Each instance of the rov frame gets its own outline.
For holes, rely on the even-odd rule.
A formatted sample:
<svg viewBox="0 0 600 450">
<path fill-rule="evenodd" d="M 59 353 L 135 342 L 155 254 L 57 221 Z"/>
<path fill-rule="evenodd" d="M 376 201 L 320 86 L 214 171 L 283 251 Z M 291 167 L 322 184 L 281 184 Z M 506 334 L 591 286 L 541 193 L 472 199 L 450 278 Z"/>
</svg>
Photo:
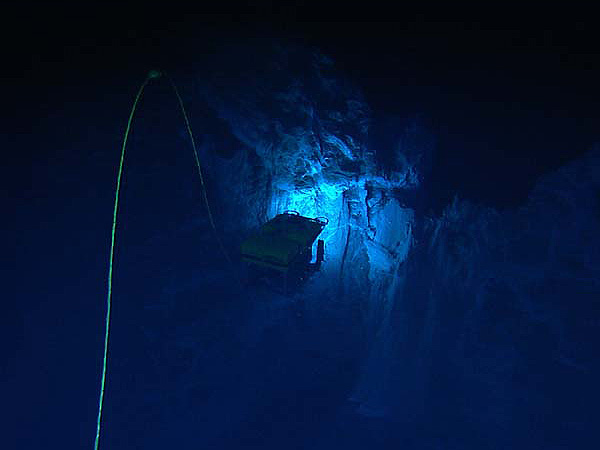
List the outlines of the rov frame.
<svg viewBox="0 0 600 450">
<path fill-rule="evenodd" d="M 311 263 L 312 257 L 312 247 L 315 241 L 329 221 L 324 217 L 310 218 L 302 216 L 296 211 L 289 210 L 276 216 L 264 224 L 253 234 L 244 240 L 241 246 L 241 258 L 247 265 L 249 271 L 266 278 L 272 279 L 283 276 L 283 289 L 287 294 L 290 282 L 302 280 L 309 273 L 319 269 L 324 259 L 324 240 L 318 240 L 317 247 L 316 263 Z"/>
</svg>

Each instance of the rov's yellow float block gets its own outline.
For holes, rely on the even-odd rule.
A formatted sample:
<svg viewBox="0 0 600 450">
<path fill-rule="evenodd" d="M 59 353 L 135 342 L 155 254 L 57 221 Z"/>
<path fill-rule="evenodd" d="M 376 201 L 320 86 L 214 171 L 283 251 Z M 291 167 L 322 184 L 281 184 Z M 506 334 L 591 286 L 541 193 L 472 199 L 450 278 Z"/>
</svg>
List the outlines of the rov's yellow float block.
<svg viewBox="0 0 600 450">
<path fill-rule="evenodd" d="M 279 271 L 286 272 L 294 265 L 310 262 L 310 255 L 312 245 L 327 223 L 326 219 L 317 218 L 313 219 L 301 216 L 295 212 L 286 212 L 276 216 L 261 227 L 258 232 L 246 239 L 241 246 L 242 259 L 248 263 L 271 268 Z M 307 257 L 309 261 L 304 261 Z"/>
</svg>

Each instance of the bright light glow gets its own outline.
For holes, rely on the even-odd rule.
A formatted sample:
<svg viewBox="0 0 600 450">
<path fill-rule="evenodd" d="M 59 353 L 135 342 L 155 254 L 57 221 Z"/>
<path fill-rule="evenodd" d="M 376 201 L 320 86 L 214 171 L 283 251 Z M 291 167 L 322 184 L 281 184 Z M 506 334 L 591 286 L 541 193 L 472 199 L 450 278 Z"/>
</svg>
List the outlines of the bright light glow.
<svg viewBox="0 0 600 450">
<path fill-rule="evenodd" d="M 339 215 L 340 209 L 342 202 L 342 194 L 346 187 L 339 185 L 330 185 L 324 184 L 319 184 L 315 187 L 300 189 L 278 189 L 274 194 L 269 212 L 271 217 L 288 210 L 298 211 L 303 216 L 312 218 L 321 217 L 327 218 L 331 224 Z"/>
</svg>

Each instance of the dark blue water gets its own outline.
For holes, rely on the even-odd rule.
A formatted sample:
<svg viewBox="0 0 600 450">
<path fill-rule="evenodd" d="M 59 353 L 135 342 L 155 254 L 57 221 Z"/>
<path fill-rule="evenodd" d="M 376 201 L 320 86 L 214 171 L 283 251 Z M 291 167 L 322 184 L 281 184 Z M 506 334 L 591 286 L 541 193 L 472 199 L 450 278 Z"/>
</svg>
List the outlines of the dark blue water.
<svg viewBox="0 0 600 450">
<path fill-rule="evenodd" d="M 592 250 L 597 248 L 598 195 L 591 187 L 583 193 L 554 189 L 555 199 L 518 215 L 538 177 L 584 154 L 596 136 L 598 117 L 590 106 L 597 95 L 585 70 L 553 72 L 561 64 L 546 56 L 538 71 L 535 60 L 485 57 L 482 69 L 467 55 L 460 58 L 412 56 L 391 65 L 389 57 L 364 56 L 377 41 L 363 47 L 346 47 L 338 55 L 339 67 L 363 88 L 378 120 L 421 112 L 439 143 L 426 187 L 426 206 L 438 218 L 454 194 L 507 212 L 507 219 L 489 222 L 461 208 L 457 228 L 450 224 L 438 242 L 425 226 L 420 249 L 404 267 L 408 282 L 391 317 L 396 329 L 389 343 L 397 354 L 386 367 L 390 410 L 384 417 L 359 414 L 351 398 L 370 350 L 360 303 L 340 302 L 334 282 L 328 297 L 282 296 L 265 286 L 239 287 L 233 274 L 240 268 L 235 256 L 233 269 L 222 256 L 205 213 L 191 153 L 175 101 L 165 86 L 156 86 L 142 102 L 128 151 L 117 243 L 110 357 L 101 448 L 396 448 L 578 448 L 594 437 L 597 372 L 592 344 L 598 336 L 598 271 Z M 193 63 L 193 47 L 177 46 L 157 57 L 147 42 L 143 52 L 112 51 L 123 44 L 111 43 L 93 55 L 74 43 L 65 53 L 82 64 L 63 62 L 60 45 L 53 53 L 42 45 L 27 64 L 17 65 L 8 92 L 3 148 L 10 149 L 5 180 L 7 263 L 2 330 L 6 347 L 1 379 L 7 419 L 5 448 L 91 448 L 93 441 L 103 345 L 107 262 L 116 169 L 126 119 L 137 88 L 154 60 L 168 63 L 183 58 L 173 72 L 181 78 L 199 143 L 216 122 L 194 98 L 192 77 L 203 72 Z M 218 174 L 207 172 L 207 183 L 219 230 L 224 228 L 221 206 L 228 201 L 216 192 Z M 240 236 L 222 236 L 228 251 L 234 256 Z M 237 144 L 221 129 L 222 146 Z M 548 82 L 540 78 L 546 69 L 554 74 Z M 519 73 L 519 60 L 529 68 Z"/>
</svg>

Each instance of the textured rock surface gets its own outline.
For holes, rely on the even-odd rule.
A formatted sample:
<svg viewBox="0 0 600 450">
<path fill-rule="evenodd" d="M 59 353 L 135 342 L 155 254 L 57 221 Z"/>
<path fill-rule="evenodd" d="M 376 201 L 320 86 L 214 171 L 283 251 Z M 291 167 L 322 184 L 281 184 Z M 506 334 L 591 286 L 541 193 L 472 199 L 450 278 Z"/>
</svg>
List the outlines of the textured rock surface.
<svg viewBox="0 0 600 450">
<path fill-rule="evenodd" d="M 600 156 L 597 150 L 539 182 L 528 203 L 518 210 L 501 212 L 456 199 L 439 217 L 422 217 L 414 200 L 427 171 L 434 141 L 417 119 L 392 119 L 374 124 L 361 94 L 338 74 L 332 61 L 304 48 L 235 46 L 213 57 L 191 88 L 199 102 L 209 105 L 215 116 L 202 135 L 201 157 L 220 231 L 232 250 L 246 234 L 279 212 L 292 208 L 309 217 L 327 216 L 325 263 L 292 297 L 257 287 L 238 290 L 219 256 L 202 208 L 135 252 L 129 250 L 129 278 L 135 280 L 130 318 L 142 323 L 137 337 L 147 352 L 134 358 L 135 344 L 115 355 L 117 373 L 135 373 L 145 367 L 143 381 L 122 381 L 114 390 L 113 417 L 137 430 L 130 444 L 148 448 L 144 431 L 148 423 L 162 424 L 151 435 L 152 445 L 184 447 L 191 442 L 214 448 L 364 448 L 370 446 L 404 448 L 559 448 L 567 441 L 579 448 L 591 437 L 595 418 L 587 413 L 598 396 L 595 379 L 599 371 L 592 343 L 599 341 L 598 300 L 600 296 L 598 254 Z M 164 256 L 174 247 L 170 263 L 146 262 L 154 251 Z M 187 242 L 199 238 L 206 254 L 198 256 Z"/>
<path fill-rule="evenodd" d="M 345 82 L 328 58 L 305 49 L 270 46 L 257 51 L 238 47 L 230 50 L 229 56 L 213 64 L 221 69 L 212 73 L 199 87 L 202 96 L 229 125 L 232 132 L 243 144 L 232 159 L 222 160 L 208 153 L 204 155 L 215 169 L 229 219 L 223 221 L 250 230 L 276 214 L 291 209 L 309 217 L 325 217 L 330 221 L 322 235 L 326 248 L 326 258 L 321 272 L 304 293 L 310 298 L 344 294 L 350 303 L 359 301 L 375 318 L 385 302 L 393 301 L 392 275 L 406 258 L 413 242 L 414 210 L 403 203 L 403 196 L 419 188 L 417 167 L 432 150 L 432 139 L 417 121 L 394 122 L 393 140 L 369 133 L 370 112 L 358 89 Z M 376 160 L 375 149 L 369 145 L 379 146 L 381 152 L 392 156 L 395 162 L 382 169 Z M 373 328 L 373 319 L 369 318 L 367 326 Z"/>
<path fill-rule="evenodd" d="M 272 48 L 265 51 L 259 73 L 246 74 L 248 60 L 236 60 L 235 76 L 220 85 L 214 78 L 202 86 L 202 93 L 245 145 L 231 160 L 218 162 L 223 192 L 231 188 L 231 205 L 247 230 L 287 208 L 308 216 L 325 216 L 331 221 L 325 231 L 326 259 L 322 272 L 305 287 L 303 302 L 315 317 L 323 310 L 348 307 L 358 310 L 362 354 L 359 375 L 349 398 L 365 416 L 395 417 L 406 423 L 451 423 L 463 433 L 460 423 L 476 422 L 475 428 L 496 432 L 499 448 L 527 439 L 520 423 L 526 414 L 548 408 L 546 394 L 561 389 L 555 375 L 564 369 L 569 383 L 596 370 L 589 343 L 597 336 L 598 322 L 591 319 L 598 297 L 597 236 L 598 222 L 597 151 L 539 182 L 526 207 L 501 213 L 457 200 L 438 218 L 426 219 L 420 233 L 415 232 L 422 220 L 404 200 L 418 189 L 432 152 L 433 140 L 416 120 L 391 119 L 370 129 L 369 111 L 359 93 L 336 76 L 332 62 L 315 54 Z M 526 366 L 533 359 L 549 374 L 544 395 L 529 393 L 534 387 Z M 574 305 L 565 300 L 574 292 L 578 300 Z M 571 408 L 576 400 L 564 400 L 564 408 Z M 578 416 L 579 426 L 584 427 L 587 419 Z M 548 424 L 560 417 L 548 415 Z M 300 62 L 296 71 L 290 61 Z M 529 398 L 524 406 L 519 397 Z"/>
<path fill-rule="evenodd" d="M 595 434 L 593 424 L 599 415 L 589 413 L 600 396 L 594 377 L 600 370 L 593 348 L 600 337 L 598 314 L 600 291 L 598 256 L 600 217 L 598 195 L 600 184 L 600 152 L 596 148 L 584 157 L 541 179 L 532 192 L 528 204 L 517 210 L 500 212 L 457 200 L 450 204 L 441 217 L 428 220 L 415 248 L 398 272 L 395 305 L 387 320 L 392 324 L 369 359 L 371 370 L 365 371 L 357 393 L 366 411 L 384 411 L 415 427 L 425 424 L 431 433 L 462 440 L 464 445 L 485 445 L 491 448 L 549 445 L 559 449 L 562 441 L 581 446 Z"/>
</svg>

